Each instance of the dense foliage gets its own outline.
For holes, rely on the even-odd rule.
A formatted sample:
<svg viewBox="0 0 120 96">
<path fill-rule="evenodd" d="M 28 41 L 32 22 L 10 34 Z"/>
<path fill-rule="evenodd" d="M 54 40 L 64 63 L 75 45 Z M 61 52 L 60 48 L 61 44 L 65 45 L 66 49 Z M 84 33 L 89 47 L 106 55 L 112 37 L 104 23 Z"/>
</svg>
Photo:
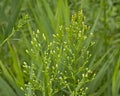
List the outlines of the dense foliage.
<svg viewBox="0 0 120 96">
<path fill-rule="evenodd" d="M 120 32 L 119 34 L 120 28 L 120 0 L 1 0 L 0 3 L 0 96 L 120 96 L 120 90 L 120 52 Z"/>
</svg>

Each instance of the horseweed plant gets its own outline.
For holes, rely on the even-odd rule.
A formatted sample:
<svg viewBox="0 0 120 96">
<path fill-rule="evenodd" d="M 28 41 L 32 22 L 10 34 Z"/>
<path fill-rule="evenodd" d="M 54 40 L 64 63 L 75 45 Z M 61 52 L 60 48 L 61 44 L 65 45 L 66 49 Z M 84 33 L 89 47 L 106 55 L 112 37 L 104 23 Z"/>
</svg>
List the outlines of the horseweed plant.
<svg viewBox="0 0 120 96">
<path fill-rule="evenodd" d="M 85 96 L 88 89 L 86 85 L 89 82 L 94 78 L 94 74 L 92 72 L 88 67 L 87 69 L 87 64 L 91 55 L 89 50 L 88 49 L 92 46 L 94 42 L 90 41 L 92 36 L 93 35 L 88 33 L 89 29 L 89 28 L 84 22 L 85 17 L 83 15 L 82 11 L 81 11 L 76 14 L 72 15 L 71 19 L 71 23 L 69 26 L 65 26 L 61 25 L 57 33 L 53 34 L 53 37 L 51 41 L 47 39 L 45 34 L 40 32 L 38 29 L 36 32 L 31 32 L 31 48 L 26 49 L 26 52 L 30 57 L 31 60 L 30 63 L 31 64 L 24 62 L 23 66 L 24 68 L 24 74 L 27 78 L 26 83 L 23 89 L 25 91 L 26 95 L 27 96 Z"/>
</svg>

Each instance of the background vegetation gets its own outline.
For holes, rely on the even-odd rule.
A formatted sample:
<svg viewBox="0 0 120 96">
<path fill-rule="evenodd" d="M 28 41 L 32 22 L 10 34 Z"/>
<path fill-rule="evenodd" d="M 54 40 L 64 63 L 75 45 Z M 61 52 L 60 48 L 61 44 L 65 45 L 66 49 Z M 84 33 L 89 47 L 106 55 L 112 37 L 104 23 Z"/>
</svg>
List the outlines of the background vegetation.
<svg viewBox="0 0 120 96">
<path fill-rule="evenodd" d="M 120 47 L 119 42 L 120 44 L 120 15 L 120 0 L 1 0 L 0 3 L 0 96 L 119 96 L 120 94 Z"/>
</svg>

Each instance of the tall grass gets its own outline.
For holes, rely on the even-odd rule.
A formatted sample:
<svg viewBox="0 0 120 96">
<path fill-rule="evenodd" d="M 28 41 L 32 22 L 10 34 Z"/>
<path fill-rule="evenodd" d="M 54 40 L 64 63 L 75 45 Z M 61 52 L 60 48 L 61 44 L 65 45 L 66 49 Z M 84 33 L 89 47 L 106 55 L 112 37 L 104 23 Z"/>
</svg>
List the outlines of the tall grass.
<svg viewBox="0 0 120 96">
<path fill-rule="evenodd" d="M 108 1 L 100 0 L 92 0 L 52 0 L 54 1 L 46 0 L 25 0 L 1 0 L 0 3 L 0 22 L 0 96 L 35 96 L 77 96 L 81 95 L 86 96 L 120 96 L 120 86 L 119 82 L 120 78 L 119 69 L 120 62 L 119 53 L 119 48 L 120 36 L 119 32 L 120 28 L 119 10 L 120 0 L 106 0 Z M 84 14 L 79 13 L 78 11 L 82 9 Z M 90 26 L 90 28 L 87 27 L 86 24 Z M 95 46 L 90 46 L 95 43 Z M 85 20 L 84 16 L 86 16 L 86 20 Z M 96 75 L 94 78 L 94 72 Z M 92 33 L 94 34 L 92 37 Z M 6 89 L 8 90 L 6 93 Z"/>
</svg>

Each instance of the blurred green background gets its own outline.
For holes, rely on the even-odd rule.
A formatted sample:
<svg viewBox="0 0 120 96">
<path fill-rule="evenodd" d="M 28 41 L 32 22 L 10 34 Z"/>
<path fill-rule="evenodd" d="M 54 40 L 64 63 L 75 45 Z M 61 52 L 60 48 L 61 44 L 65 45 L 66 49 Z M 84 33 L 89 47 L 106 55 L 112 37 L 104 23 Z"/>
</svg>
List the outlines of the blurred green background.
<svg viewBox="0 0 120 96">
<path fill-rule="evenodd" d="M 0 96 L 24 96 L 24 91 L 19 87 L 23 85 L 24 80 L 22 77 L 22 71 L 21 66 L 24 61 L 30 61 L 29 56 L 25 54 L 26 47 L 31 45 L 24 40 L 30 40 L 30 35 L 33 29 L 35 31 L 38 29 L 46 35 L 47 40 L 52 41 L 52 34 L 56 33 L 60 25 L 66 26 L 70 24 L 71 15 L 83 9 L 84 16 L 85 14 L 86 19 L 85 23 L 90 26 L 90 32 L 94 33 L 93 41 L 95 41 L 95 45 L 90 49 L 92 56 L 88 64 L 89 68 L 93 70 L 96 74 L 95 79 L 88 84 L 89 88 L 88 93 L 87 91 L 88 96 L 120 96 L 120 82 L 119 84 L 120 78 L 120 0 L 0 0 Z M 14 81 L 14 76 L 18 79 Z M 8 93 L 5 91 L 8 89 Z"/>
</svg>

